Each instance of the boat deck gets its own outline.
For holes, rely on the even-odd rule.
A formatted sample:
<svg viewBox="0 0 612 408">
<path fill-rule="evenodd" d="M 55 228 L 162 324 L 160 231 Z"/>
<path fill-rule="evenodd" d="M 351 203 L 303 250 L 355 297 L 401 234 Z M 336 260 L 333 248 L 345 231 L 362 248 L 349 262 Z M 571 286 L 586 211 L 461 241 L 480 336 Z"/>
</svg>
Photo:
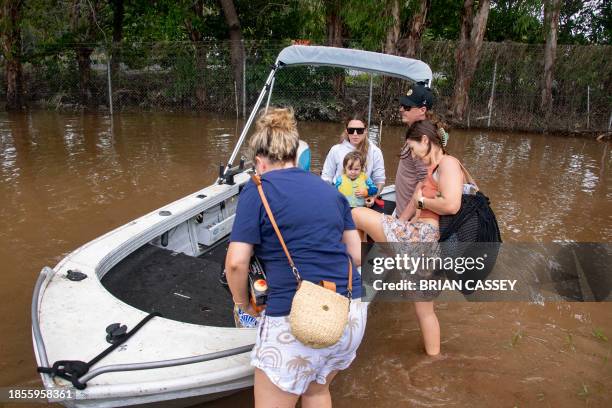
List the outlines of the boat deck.
<svg viewBox="0 0 612 408">
<path fill-rule="evenodd" d="M 219 277 L 222 270 L 227 249 L 227 241 L 224 241 L 200 257 L 196 258 L 147 244 L 130 255 L 109 271 L 102 279 L 102 283 L 111 294 L 128 304 L 146 312 L 159 312 L 166 318 L 189 323 L 221 327 L 234 327 L 232 299 L 228 289 L 220 283 Z"/>
</svg>

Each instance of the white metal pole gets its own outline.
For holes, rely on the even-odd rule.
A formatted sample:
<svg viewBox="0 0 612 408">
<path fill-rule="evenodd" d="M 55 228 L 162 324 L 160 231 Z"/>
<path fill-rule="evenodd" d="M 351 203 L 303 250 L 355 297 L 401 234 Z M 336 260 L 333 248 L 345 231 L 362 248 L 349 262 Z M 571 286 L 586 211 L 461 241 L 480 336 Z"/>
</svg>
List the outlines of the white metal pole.
<svg viewBox="0 0 612 408">
<path fill-rule="evenodd" d="M 108 91 L 109 111 L 111 116 L 113 116 L 113 110 L 112 91 L 111 70 L 111 62 L 112 54 L 107 50 L 107 73 Z"/>
<path fill-rule="evenodd" d="M 373 76 L 374 75 L 370 74 L 370 79 L 369 96 L 368 115 L 368 122 L 367 127 L 369 131 L 371 119 L 372 99 L 373 85 Z"/>
<path fill-rule="evenodd" d="M 244 45 L 244 39 L 241 39 L 243 47 L 242 46 L 243 54 L 243 60 L 242 91 L 242 118 L 246 117 L 246 53 Z"/>
<path fill-rule="evenodd" d="M 275 74 L 279 66 L 275 65 L 268 77 L 263 87 L 247 121 L 242 131 L 238 141 L 235 146 L 233 151 L 224 170 L 224 175 L 228 172 L 234 161 L 242 145 L 252 123 L 261 104 L 266 93 L 270 90 L 270 86 Z M 220 182 L 222 178 L 218 178 L 218 182 Z"/>
<path fill-rule="evenodd" d="M 587 89 L 587 129 L 590 129 L 590 87 L 588 84 Z"/>
<path fill-rule="evenodd" d="M 239 108 L 238 97 L 238 93 L 236 81 L 234 81 L 235 101 L 236 114 L 236 118 L 240 117 L 239 116 Z"/>
<path fill-rule="evenodd" d="M 493 108 L 494 94 L 496 82 L 497 60 L 497 56 L 496 58 L 494 68 L 492 83 L 491 92 L 488 105 L 489 110 L 488 115 L 487 124 L 487 128 L 489 128 L 491 123 L 492 111 Z"/>
</svg>

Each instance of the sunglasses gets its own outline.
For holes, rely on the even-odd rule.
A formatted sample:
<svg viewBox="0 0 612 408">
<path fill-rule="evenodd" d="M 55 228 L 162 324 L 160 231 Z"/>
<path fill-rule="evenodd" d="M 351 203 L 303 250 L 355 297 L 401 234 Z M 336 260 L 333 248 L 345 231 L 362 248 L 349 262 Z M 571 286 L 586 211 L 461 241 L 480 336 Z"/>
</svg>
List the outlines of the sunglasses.
<svg viewBox="0 0 612 408">
<path fill-rule="evenodd" d="M 359 128 L 355 128 L 349 127 L 346 129 L 348 134 L 352 134 L 356 133 L 360 135 L 364 133 L 365 129 L 364 127 Z"/>
<path fill-rule="evenodd" d="M 405 104 L 400 104 L 400 107 L 405 111 L 410 111 L 413 107 L 414 106 L 403 105 Z"/>
</svg>

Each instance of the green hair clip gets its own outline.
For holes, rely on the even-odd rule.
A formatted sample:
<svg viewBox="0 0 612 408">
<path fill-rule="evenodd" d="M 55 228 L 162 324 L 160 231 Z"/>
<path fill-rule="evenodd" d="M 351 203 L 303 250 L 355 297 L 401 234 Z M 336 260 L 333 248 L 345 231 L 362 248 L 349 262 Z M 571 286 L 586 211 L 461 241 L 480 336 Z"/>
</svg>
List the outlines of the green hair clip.
<svg viewBox="0 0 612 408">
<path fill-rule="evenodd" d="M 449 135 L 445 130 L 444 128 L 440 127 L 437 132 L 442 142 L 442 146 L 445 147 L 446 147 L 449 139 Z"/>
</svg>

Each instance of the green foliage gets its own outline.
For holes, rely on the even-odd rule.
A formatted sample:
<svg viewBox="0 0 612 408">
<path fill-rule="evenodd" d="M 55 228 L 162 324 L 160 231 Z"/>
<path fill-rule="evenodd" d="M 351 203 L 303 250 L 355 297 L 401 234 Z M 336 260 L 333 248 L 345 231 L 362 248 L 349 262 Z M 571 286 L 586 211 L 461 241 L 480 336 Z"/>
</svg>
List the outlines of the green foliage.
<svg viewBox="0 0 612 408">
<path fill-rule="evenodd" d="M 559 43 L 564 44 L 590 44 L 594 43 L 605 44 L 609 44 L 612 40 L 612 3 L 608 0 L 596 0 L 588 2 L 581 0 L 563 0 L 561 6 L 559 30 Z"/>
<path fill-rule="evenodd" d="M 455 40 L 459 38 L 461 18 L 461 14 L 463 6 L 463 2 L 459 0 L 432 0 L 430 9 L 427 16 L 426 29 L 424 36 L 425 38 L 436 39 Z"/>
<path fill-rule="evenodd" d="M 361 0 L 349 0 L 342 10 L 342 18 L 350 34 L 350 39 L 359 44 L 366 49 L 380 52 L 385 41 L 387 31 L 392 23 L 392 19 L 389 13 L 387 13 L 387 4 L 389 0 L 383 1 Z"/>
<path fill-rule="evenodd" d="M 543 41 L 541 16 L 542 12 L 542 0 L 493 0 L 488 19 L 485 40 L 499 42 L 508 40 L 517 42 L 534 43 L 539 43 Z"/>
</svg>

